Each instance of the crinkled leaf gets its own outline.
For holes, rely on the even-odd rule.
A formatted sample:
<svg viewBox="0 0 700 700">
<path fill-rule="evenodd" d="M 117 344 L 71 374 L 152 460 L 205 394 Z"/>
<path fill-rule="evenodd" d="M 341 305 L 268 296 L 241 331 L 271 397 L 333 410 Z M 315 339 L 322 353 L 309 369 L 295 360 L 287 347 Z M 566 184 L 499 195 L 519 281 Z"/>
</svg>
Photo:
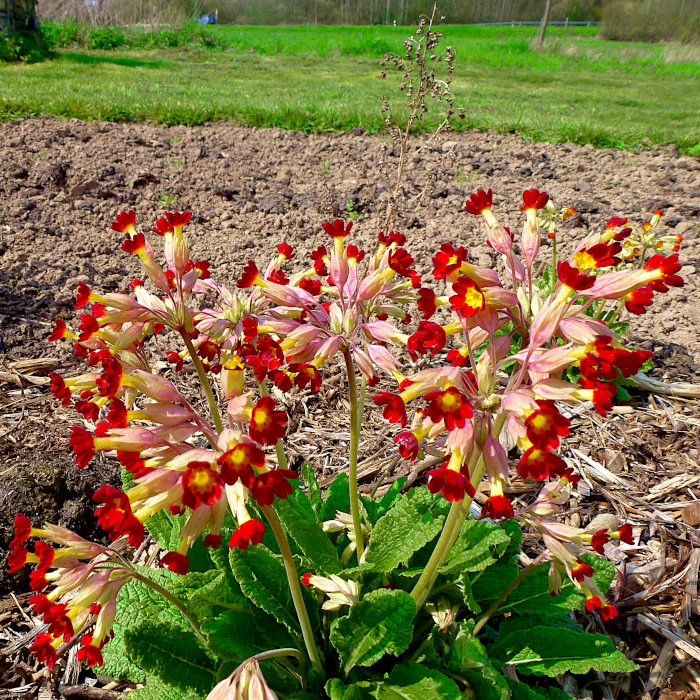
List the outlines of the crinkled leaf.
<svg viewBox="0 0 700 700">
<path fill-rule="evenodd" d="M 313 467 L 307 462 L 302 465 L 301 472 L 301 476 L 306 489 L 307 496 L 315 514 L 319 518 L 322 508 L 323 502 L 321 489 L 316 478 Z"/>
<path fill-rule="evenodd" d="M 387 654 L 397 655 L 405 651 L 411 641 L 413 633 L 413 621 L 416 611 L 414 602 L 409 594 L 400 590 L 379 589 L 368 593 L 361 601 L 351 608 L 347 615 L 334 621 L 331 626 L 330 641 L 339 653 L 345 674 L 355 666 L 369 666 Z"/>
<path fill-rule="evenodd" d="M 463 593 L 463 600 L 469 611 L 475 614 L 481 613 L 482 609 L 475 597 L 473 591 L 469 575 L 470 574 L 466 573 L 460 577 L 460 582 Z"/>
<path fill-rule="evenodd" d="M 336 511 L 347 512 L 350 510 L 349 497 L 348 477 L 346 473 L 340 473 L 334 479 L 329 487 L 321 509 L 320 520 L 325 521 L 335 519 Z"/>
<path fill-rule="evenodd" d="M 584 554 L 580 557 L 583 561 L 593 567 L 594 573 L 592 578 L 602 593 L 607 593 L 616 575 L 617 571 L 614 563 L 608 559 L 592 554 Z"/>
<path fill-rule="evenodd" d="M 156 676 L 149 676 L 144 679 L 145 683 L 144 687 L 129 691 L 128 695 L 131 700 L 201 700 L 205 696 L 196 690 L 186 689 L 182 689 L 166 683 Z"/>
<path fill-rule="evenodd" d="M 274 648 L 295 646 L 295 641 L 286 629 L 271 616 L 256 607 L 244 611 L 229 610 L 203 624 L 203 630 L 208 637 L 208 646 L 210 650 L 223 659 L 233 660 L 239 664 L 255 654 Z"/>
<path fill-rule="evenodd" d="M 216 576 L 188 595 L 188 609 L 201 622 L 213 618 L 225 611 L 229 610 L 251 615 L 256 608 L 242 593 L 239 586 L 233 577 L 228 578 L 224 572 L 215 570 Z"/>
<path fill-rule="evenodd" d="M 511 696 L 504 676 L 495 666 L 480 641 L 471 635 L 469 625 L 463 623 L 454 640 L 443 652 L 442 661 L 446 669 L 466 679 L 474 691 L 474 695 L 481 700 L 508 700 Z"/>
<path fill-rule="evenodd" d="M 512 700 L 571 700 L 571 696 L 561 689 L 556 687 L 542 687 L 532 688 L 524 683 L 508 678 L 507 680 L 511 693 Z"/>
<path fill-rule="evenodd" d="M 370 497 L 361 496 L 361 500 L 370 522 L 373 526 L 379 518 L 386 513 L 401 496 L 401 490 L 406 482 L 406 478 L 402 477 L 393 482 L 390 487 L 381 499 L 377 500 Z"/>
<path fill-rule="evenodd" d="M 374 525 L 365 557 L 365 565 L 382 572 L 390 572 L 409 560 L 412 555 L 423 547 L 440 533 L 445 518 L 443 502 L 430 493 L 426 487 L 412 489 L 401 496 L 389 510 Z"/>
<path fill-rule="evenodd" d="M 519 584 L 502 605 L 499 612 L 514 612 L 520 615 L 536 615 L 542 618 L 547 617 L 559 617 L 573 610 L 580 609 L 584 602 L 584 597 L 568 579 L 564 581 L 560 593 L 554 596 L 550 594 L 548 580 L 549 564 L 543 564 L 535 567 Z"/>
<path fill-rule="evenodd" d="M 483 607 L 487 607 L 501 595 L 512 581 L 517 577 L 519 570 L 517 563 L 514 559 L 504 557 L 491 566 L 484 570 L 472 575 L 471 580 L 472 590 L 475 600 Z"/>
<path fill-rule="evenodd" d="M 426 700 L 430 698 L 439 698 L 443 700 L 460 700 L 464 696 L 454 681 L 437 670 L 416 663 L 397 666 L 391 672 L 387 680 L 381 683 L 371 695 L 379 700 Z"/>
<path fill-rule="evenodd" d="M 183 689 L 190 689 L 207 692 L 214 686 L 216 677 L 215 665 L 192 631 L 174 628 L 170 625 L 153 621 L 146 621 L 135 627 L 126 629 L 124 633 L 124 642 L 127 653 L 138 665 L 149 673 L 157 676 L 167 683 Z"/>
<path fill-rule="evenodd" d="M 286 499 L 277 499 L 274 507 L 284 527 L 298 547 L 304 560 L 304 567 L 315 573 L 324 574 L 336 574 L 341 572 L 340 560 L 335 548 L 329 537 L 322 529 L 318 522 L 309 500 L 298 488 L 295 492 Z"/>
<path fill-rule="evenodd" d="M 360 682 L 353 684 L 347 684 L 338 678 L 332 678 L 327 681 L 324 688 L 331 700 L 368 700 L 370 697 L 368 690 L 372 684 L 366 681 Z"/>
<path fill-rule="evenodd" d="M 490 566 L 503 557 L 510 542 L 511 538 L 505 529 L 495 524 L 484 520 L 478 521 L 470 519 L 466 520 L 454 545 L 440 571 L 441 573 L 468 572 L 480 571 Z"/>
<path fill-rule="evenodd" d="M 244 551 L 232 549 L 229 557 L 232 571 L 244 595 L 255 605 L 271 615 L 294 635 L 299 635 L 299 626 L 281 556 L 272 554 L 265 546 L 259 545 Z M 306 603 L 312 625 L 319 626 L 317 606 Z"/>
<path fill-rule="evenodd" d="M 563 628 L 540 626 L 512 633 L 498 640 L 490 649 L 492 656 L 514 667 L 517 673 L 554 676 L 568 671 L 575 674 L 584 674 L 591 670 L 607 672 L 629 672 L 635 670 L 637 666 L 616 649 L 608 636 L 582 633 Z"/>
</svg>

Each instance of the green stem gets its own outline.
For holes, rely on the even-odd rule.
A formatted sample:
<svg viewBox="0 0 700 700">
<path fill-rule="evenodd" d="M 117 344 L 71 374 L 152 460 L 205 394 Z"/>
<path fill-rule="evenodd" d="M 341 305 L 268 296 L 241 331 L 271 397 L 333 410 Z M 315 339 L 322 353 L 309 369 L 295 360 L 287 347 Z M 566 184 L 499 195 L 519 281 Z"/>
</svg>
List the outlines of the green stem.
<svg viewBox="0 0 700 700">
<path fill-rule="evenodd" d="M 419 610 L 424 605 L 433 587 L 441 567 L 458 536 L 462 525 L 468 514 L 473 499 L 466 495 L 463 499 L 453 504 L 448 515 L 437 543 L 422 573 L 410 594 Z M 478 460 L 470 474 L 471 484 L 477 489 L 485 470 L 485 463 L 482 454 L 474 452 L 472 462 Z M 493 438 L 497 439 L 505 423 L 505 413 L 501 413 L 496 417 L 492 431 Z"/>
<path fill-rule="evenodd" d="M 357 389 L 354 364 L 349 347 L 345 347 L 343 351 L 348 379 L 351 418 L 350 423 L 351 428 L 349 464 L 349 498 L 357 551 L 358 564 L 361 563 L 364 552 L 364 544 L 360 512 L 359 495 L 357 483 L 357 471 L 359 438 L 361 417 L 360 415 L 361 409 L 358 403 Z"/>
<path fill-rule="evenodd" d="M 181 335 L 183 339 L 196 370 L 201 384 L 207 399 L 211 415 L 218 433 L 221 433 L 223 429 L 223 422 L 216 398 L 204 368 L 191 340 L 186 331 L 182 330 Z"/>
<path fill-rule="evenodd" d="M 271 506 L 260 506 L 265 515 L 280 550 L 283 560 L 292 598 L 300 625 L 306 650 L 312 665 L 316 672 L 323 674 L 323 666 L 315 640 L 305 603 L 302 594 L 299 577 L 293 558 L 292 552 L 277 515 Z"/>
<path fill-rule="evenodd" d="M 200 626 L 196 618 L 189 613 L 184 603 L 171 592 L 159 584 L 135 571 L 133 575 L 135 579 L 154 590 L 176 607 L 188 622 L 199 639 L 207 646 L 208 640 L 201 630 Z"/>
<path fill-rule="evenodd" d="M 476 624 L 472 632 L 473 637 L 477 635 L 492 616 L 497 612 L 500 607 L 521 582 L 530 574 L 538 562 L 534 561 L 526 567 L 520 571 L 518 575 L 509 585 Z"/>
</svg>

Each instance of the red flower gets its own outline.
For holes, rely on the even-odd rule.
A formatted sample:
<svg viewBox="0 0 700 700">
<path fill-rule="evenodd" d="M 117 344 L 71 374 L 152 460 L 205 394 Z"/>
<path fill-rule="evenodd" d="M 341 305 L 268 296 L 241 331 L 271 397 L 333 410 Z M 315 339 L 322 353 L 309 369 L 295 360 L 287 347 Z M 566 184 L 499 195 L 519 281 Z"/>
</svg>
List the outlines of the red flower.
<svg viewBox="0 0 700 700">
<path fill-rule="evenodd" d="M 86 430 L 74 425 L 71 429 L 71 435 L 69 443 L 74 452 L 76 465 L 79 469 L 87 466 L 94 456 L 95 453 L 94 440 L 93 436 Z"/>
<path fill-rule="evenodd" d="M 399 452 L 404 459 L 415 460 L 418 454 L 419 448 L 419 444 L 415 435 L 409 431 L 398 433 L 394 439 L 395 444 L 398 446 Z"/>
<path fill-rule="evenodd" d="M 12 542 L 20 543 L 25 541 L 30 537 L 31 531 L 31 522 L 23 513 L 19 513 L 15 516 L 14 523 L 14 534 L 12 540 Z"/>
<path fill-rule="evenodd" d="M 122 211 L 118 213 L 110 225 L 111 229 L 120 233 L 125 233 L 127 229 L 135 227 L 136 216 L 135 211 L 129 210 L 128 212 Z"/>
<path fill-rule="evenodd" d="M 344 238 L 349 234 L 352 228 L 353 224 L 352 220 L 345 225 L 345 222 L 341 219 L 335 219 L 333 223 L 327 222 L 322 223 L 322 227 L 328 235 L 334 238 Z"/>
<path fill-rule="evenodd" d="M 230 450 L 221 455 L 216 462 L 220 465 L 221 475 L 225 483 L 231 485 L 240 479 L 243 484 L 246 488 L 250 488 L 255 478 L 255 474 L 253 467 L 263 467 L 265 463 L 265 457 L 264 453 L 258 446 L 251 443 L 240 443 Z"/>
<path fill-rule="evenodd" d="M 246 550 L 249 545 L 256 545 L 262 542 L 265 529 L 263 523 L 256 519 L 251 519 L 238 526 L 231 536 L 229 543 L 229 548 L 237 548 L 241 550 Z"/>
<path fill-rule="evenodd" d="M 165 217 L 172 227 L 179 227 L 183 226 L 189 222 L 192 216 L 192 211 L 178 212 L 170 212 L 164 211 Z"/>
<path fill-rule="evenodd" d="M 652 304 L 653 298 L 653 290 L 651 285 L 646 285 L 631 292 L 624 297 L 626 309 L 631 313 L 639 315 L 646 313 L 646 308 Z"/>
<path fill-rule="evenodd" d="M 115 399 L 110 403 L 106 418 L 106 420 L 111 428 L 125 428 L 128 424 L 128 413 L 125 405 L 120 399 Z M 99 409 L 94 403 L 94 404 Z"/>
<path fill-rule="evenodd" d="M 53 638 L 50 634 L 44 633 L 38 633 L 29 650 L 39 662 L 45 664 L 49 669 L 53 669 L 57 662 L 57 654 L 55 648 L 52 646 Z"/>
<path fill-rule="evenodd" d="M 465 205 L 465 210 L 469 213 L 476 215 L 480 215 L 483 211 L 491 209 L 493 200 L 491 188 L 487 191 L 480 189 L 478 192 L 471 194 Z"/>
<path fill-rule="evenodd" d="M 125 252 L 131 254 L 136 254 L 145 248 L 146 243 L 144 235 L 142 233 L 138 233 L 133 238 L 129 238 L 123 241 L 120 248 Z"/>
<path fill-rule="evenodd" d="M 444 420 L 447 430 L 454 430 L 455 427 L 460 428 L 464 427 L 467 419 L 472 417 L 473 414 L 472 407 L 467 397 L 454 387 L 451 387 L 443 391 L 436 391 L 426 394 L 424 398 L 430 402 L 425 412 L 427 416 L 434 424 Z"/>
<path fill-rule="evenodd" d="M 391 423 L 395 423 L 400 422 L 401 426 L 405 427 L 407 423 L 407 418 L 405 405 L 400 395 L 389 392 L 378 392 L 373 399 L 376 405 L 385 407 L 383 411 L 383 417 Z"/>
<path fill-rule="evenodd" d="M 482 518 L 487 516 L 494 520 L 502 518 L 509 519 L 514 517 L 514 514 L 511 502 L 508 498 L 502 495 L 497 495 L 493 496 L 490 496 L 482 507 L 481 516 Z"/>
<path fill-rule="evenodd" d="M 580 583 L 586 578 L 589 578 L 593 576 L 594 572 L 593 568 L 578 558 L 576 566 L 572 568 L 571 577 L 576 581 Z"/>
<path fill-rule="evenodd" d="M 602 555 L 604 554 L 604 546 L 610 539 L 607 529 L 602 529 L 593 534 L 591 540 L 591 547 L 598 553 Z"/>
<path fill-rule="evenodd" d="M 305 572 L 301 577 L 301 583 L 307 588 L 311 588 L 312 584 L 310 580 L 313 575 L 311 572 Z"/>
<path fill-rule="evenodd" d="M 159 566 L 162 567 L 167 567 L 171 572 L 183 575 L 188 573 L 189 569 L 189 561 L 186 556 L 177 552 L 167 552 L 160 561 Z"/>
<path fill-rule="evenodd" d="M 628 221 L 628 217 L 621 217 L 615 216 L 608 220 L 606 226 L 606 230 L 610 230 L 610 229 L 625 225 Z"/>
<path fill-rule="evenodd" d="M 183 494 L 182 503 L 194 510 L 201 505 L 212 506 L 220 499 L 221 495 L 223 482 L 222 475 L 212 469 L 209 463 L 197 461 L 189 462 L 182 479 Z"/>
<path fill-rule="evenodd" d="M 473 498 L 475 495 L 475 490 L 469 479 L 459 472 L 445 467 L 441 467 L 427 472 L 428 481 L 427 485 L 430 492 L 434 494 L 440 492 L 447 501 L 461 501 L 467 495 Z"/>
<path fill-rule="evenodd" d="M 78 284 L 75 306 L 76 310 L 80 309 L 84 307 L 90 302 L 91 290 L 85 283 L 81 281 Z"/>
<path fill-rule="evenodd" d="M 404 234 L 397 231 L 391 231 L 387 234 L 384 234 L 381 230 L 378 235 L 378 242 L 388 247 L 393 244 L 396 244 L 397 246 L 401 246 L 405 245 L 406 240 Z"/>
<path fill-rule="evenodd" d="M 198 346 L 197 351 L 198 356 L 202 358 L 210 361 L 214 360 L 221 355 L 221 348 L 215 343 L 209 340 L 201 342 Z"/>
<path fill-rule="evenodd" d="M 606 621 L 613 619 L 618 616 L 619 613 L 616 607 L 611 605 L 605 605 L 600 607 L 599 612 L 603 620 Z"/>
<path fill-rule="evenodd" d="M 586 389 L 592 389 L 592 395 L 591 399 L 595 409 L 601 416 L 605 416 L 608 412 L 612 410 L 614 406 L 613 399 L 616 395 L 617 391 L 616 385 L 598 381 L 593 381 L 589 380 L 584 377 L 579 377 L 579 383 Z"/>
<path fill-rule="evenodd" d="M 91 314 L 81 315 L 80 327 L 81 333 L 79 336 L 79 341 L 84 341 L 90 338 L 93 334 L 99 330 L 99 323 L 96 316 Z"/>
<path fill-rule="evenodd" d="M 320 390 L 322 383 L 321 375 L 316 367 L 307 363 L 293 363 L 288 366 L 289 373 L 297 373 L 294 379 L 294 383 L 300 390 L 308 385 L 312 392 L 317 392 Z"/>
<path fill-rule="evenodd" d="M 625 349 L 616 349 L 614 362 L 615 366 L 619 369 L 622 376 L 627 378 L 632 376 L 639 372 L 644 363 L 654 355 L 651 351 L 639 350 L 629 351 Z"/>
<path fill-rule="evenodd" d="M 628 523 L 619 527 L 618 534 L 618 538 L 623 542 L 630 544 L 634 544 L 634 540 L 632 526 Z"/>
<path fill-rule="evenodd" d="M 527 430 L 527 437 L 535 446 L 543 450 L 548 450 L 557 448 L 559 444 L 559 437 L 566 437 L 569 433 L 569 429 L 570 421 L 559 413 L 554 407 L 549 404 L 543 404 L 539 410 L 535 411 L 526 419 L 525 423 Z"/>
<path fill-rule="evenodd" d="M 566 464 L 559 456 L 549 451 L 533 446 L 525 452 L 518 463 L 517 470 L 520 476 L 525 479 L 532 478 L 539 481 L 546 479 L 552 475 L 560 475 L 566 468 Z"/>
<path fill-rule="evenodd" d="M 358 263 L 364 259 L 365 255 L 365 251 L 356 247 L 358 246 L 352 245 L 348 245 L 346 248 L 346 254 L 349 259 L 354 259 Z"/>
<path fill-rule="evenodd" d="M 585 605 L 586 609 L 590 612 L 594 612 L 598 608 L 602 606 L 601 600 L 596 596 L 591 595 L 586 598 Z"/>
<path fill-rule="evenodd" d="M 241 349 L 241 354 L 243 354 L 246 362 L 253 370 L 259 382 L 261 382 L 266 378 L 267 374 L 276 370 L 281 366 L 284 361 L 284 353 L 279 343 L 269 336 L 265 335 L 259 338 L 254 352 Z"/>
<path fill-rule="evenodd" d="M 407 350 L 411 358 L 415 361 L 419 354 L 425 354 L 430 351 L 432 356 L 436 355 L 444 346 L 446 342 L 446 335 L 444 329 L 438 324 L 428 321 L 420 321 L 418 328 L 415 333 L 410 336 L 407 343 Z"/>
<path fill-rule="evenodd" d="M 276 444 L 277 440 L 283 438 L 286 432 L 288 420 L 286 413 L 283 411 L 275 409 L 276 405 L 275 400 L 268 396 L 264 396 L 259 399 L 253 410 L 249 428 L 249 434 L 252 439 L 259 443 L 271 445 Z"/>
<path fill-rule="evenodd" d="M 328 254 L 325 246 L 321 245 L 309 255 L 314 263 L 314 271 L 320 276 L 327 276 L 328 271 L 324 261 Z"/>
<path fill-rule="evenodd" d="M 433 266 L 433 275 L 436 280 L 442 280 L 453 272 L 459 270 L 463 262 L 467 260 L 468 252 L 464 247 L 455 248 L 451 243 L 447 242 L 442 244 L 439 252 L 432 258 Z"/>
<path fill-rule="evenodd" d="M 102 505 L 96 509 L 95 514 L 101 527 L 106 530 L 110 539 L 115 540 L 124 535 L 128 535 L 129 543 L 134 547 L 138 547 L 143 540 L 145 532 L 143 525 L 132 513 L 128 497 L 120 490 L 111 486 L 103 485 L 93 494 L 93 501 Z"/>
<path fill-rule="evenodd" d="M 9 545 L 10 552 L 7 558 L 8 573 L 13 574 L 17 572 L 26 564 L 29 552 L 20 541 L 13 539 Z"/>
<path fill-rule="evenodd" d="M 295 257 L 292 246 L 285 242 L 283 242 L 278 245 L 277 250 L 278 254 L 282 256 L 286 259 L 291 259 Z"/>
<path fill-rule="evenodd" d="M 316 279 L 303 278 L 299 283 L 299 287 L 310 294 L 314 296 L 318 296 L 322 291 L 322 285 L 320 280 Z"/>
<path fill-rule="evenodd" d="M 680 270 L 682 266 L 678 261 L 678 254 L 674 254 L 666 258 L 660 254 L 656 254 L 649 259 L 644 266 L 647 272 L 658 270 L 660 274 L 660 278 L 651 282 L 649 286 L 655 291 L 662 292 L 668 291 L 668 286 L 677 287 L 682 287 L 684 283 L 683 278 L 675 274 Z"/>
<path fill-rule="evenodd" d="M 67 328 L 65 322 L 61 319 L 54 319 L 54 327 L 51 333 L 48 337 L 48 341 L 56 341 L 65 337 L 67 333 Z"/>
<path fill-rule="evenodd" d="M 615 242 L 613 243 L 601 243 L 591 246 L 590 248 L 581 250 L 574 254 L 573 259 L 578 270 L 582 271 L 595 268 L 601 268 L 615 266 L 619 265 L 621 261 L 616 255 L 621 252 L 622 248 L 620 243 Z"/>
<path fill-rule="evenodd" d="M 403 248 L 397 248 L 389 253 L 388 264 L 393 271 L 402 276 L 408 277 L 412 277 L 414 273 L 412 267 L 416 260 Z"/>
<path fill-rule="evenodd" d="M 177 351 L 168 351 L 167 356 L 168 362 L 174 365 L 174 369 L 178 372 L 182 372 L 184 365 L 184 360 Z"/>
<path fill-rule="evenodd" d="M 297 474 L 291 470 L 285 469 L 274 469 L 256 476 L 250 490 L 253 497 L 260 506 L 267 506 L 272 505 L 275 496 L 281 499 L 284 499 L 291 494 L 293 489 L 291 484 L 288 480 L 298 478 Z"/>
<path fill-rule="evenodd" d="M 167 233 L 173 233 L 173 228 L 165 217 L 160 217 L 156 222 L 154 226 L 152 227 L 152 231 L 158 235 L 163 236 Z"/>
<path fill-rule="evenodd" d="M 60 400 L 63 406 L 68 406 L 72 395 L 70 389 L 66 386 L 62 377 L 53 371 L 49 373 L 50 382 L 49 387 L 51 392 L 56 398 Z"/>
<path fill-rule="evenodd" d="M 464 317 L 472 317 L 485 307 L 485 298 L 483 293 L 477 284 L 470 278 L 465 276 L 461 276 L 453 283 L 452 287 L 455 294 L 449 300 L 452 309 Z"/>
<path fill-rule="evenodd" d="M 101 649 L 97 646 L 92 645 L 92 635 L 86 634 L 81 639 L 81 648 L 77 651 L 76 656 L 77 660 L 81 662 L 86 662 L 91 667 L 100 666 L 104 665 Z"/>
<path fill-rule="evenodd" d="M 435 313 L 436 307 L 436 294 L 429 288 L 424 288 L 419 289 L 417 303 L 418 308 L 423 314 L 423 320 L 427 320 Z"/>
<path fill-rule="evenodd" d="M 108 354 L 102 361 L 103 372 L 98 374 L 95 380 L 99 395 L 114 398 L 120 386 L 123 375 L 123 368 L 118 360 Z"/>
<path fill-rule="evenodd" d="M 237 288 L 250 288 L 260 277 L 258 268 L 253 260 L 249 260 L 237 282 Z"/>
<path fill-rule="evenodd" d="M 279 269 L 275 269 L 268 274 L 266 278 L 267 280 L 276 284 L 285 285 L 289 284 L 289 280 L 283 271 Z"/>
<path fill-rule="evenodd" d="M 208 548 L 217 549 L 221 546 L 222 540 L 221 535 L 217 534 L 208 533 L 205 537 L 203 541 L 203 546 Z"/>
<path fill-rule="evenodd" d="M 595 277 L 591 275 L 581 273 L 567 262 L 564 261 L 557 264 L 558 280 L 564 285 L 576 291 L 582 291 L 591 288 L 595 283 Z"/>
<path fill-rule="evenodd" d="M 549 200 L 549 196 L 545 191 L 541 192 L 536 189 L 523 191 L 523 203 L 520 208 L 521 212 L 530 209 L 540 210 L 543 209 Z"/>
</svg>

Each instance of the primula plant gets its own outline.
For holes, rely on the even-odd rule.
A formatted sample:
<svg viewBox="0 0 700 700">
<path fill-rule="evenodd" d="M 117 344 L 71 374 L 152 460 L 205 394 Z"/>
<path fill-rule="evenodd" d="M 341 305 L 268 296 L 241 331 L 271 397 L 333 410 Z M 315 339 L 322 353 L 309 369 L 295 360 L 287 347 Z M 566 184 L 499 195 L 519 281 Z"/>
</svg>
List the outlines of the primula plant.
<svg viewBox="0 0 700 700">
<path fill-rule="evenodd" d="M 131 292 L 102 294 L 81 283 L 76 293 L 81 325 L 73 331 L 58 319 L 50 340 L 68 339 L 89 368 L 77 376 L 50 375 L 55 398 L 83 416 L 69 438 L 78 469 L 88 468 L 97 452 L 115 457 L 123 467 L 123 488 L 103 485 L 94 494 L 96 518 L 111 544 L 93 543 L 60 526 L 35 524 L 18 514 L 8 564 L 13 573 L 30 563 L 33 613 L 43 621 L 30 650 L 52 670 L 77 645 L 77 658 L 114 677 L 145 684 L 129 696 L 136 698 L 559 698 L 567 695 L 545 679 L 566 672 L 629 671 L 636 668 L 604 634 L 586 634 L 571 611 L 612 621 L 618 612 L 606 595 L 615 568 L 603 558 L 608 541 L 633 542 L 631 526 L 590 532 L 565 524 L 564 516 L 579 477 L 557 452 L 570 427 L 562 406 L 587 401 L 604 417 L 651 353 L 627 348 L 617 325 L 621 313 L 643 314 L 655 295 L 681 284 L 676 239 L 655 236 L 660 212 L 638 230 L 619 217 L 580 243 L 568 258 L 557 260 L 556 225 L 572 211 L 557 212 L 543 191 L 524 191 L 522 233 L 516 237 L 493 213 L 491 191 L 480 190 L 466 201 L 466 215 L 482 216 L 488 243 L 499 256 L 498 270 L 476 266 L 459 242 L 444 242 L 432 257 L 432 283 L 421 278 L 401 232 L 380 232 L 374 250 L 366 252 L 349 242 L 353 222 L 324 222 L 328 241 L 297 266 L 292 246 L 283 241 L 265 268 L 250 260 L 233 289 L 212 278 L 208 261 L 193 261 L 184 230 L 191 213 L 167 213 L 153 226 L 154 239 L 137 230 L 134 212 L 120 212 L 111 228 L 125 236 L 120 248 L 140 259 L 144 276 L 131 282 Z M 319 391 L 325 371 L 338 362 L 345 370 L 349 407 L 349 467 L 322 493 L 309 463 L 298 472 L 288 466 L 285 445 L 289 419 L 279 396 Z M 403 459 L 430 462 L 425 484 L 403 491 L 400 479 L 379 499 L 360 494 L 357 481 L 358 446 L 366 399 L 396 428 L 394 442 Z M 538 495 L 517 508 L 506 496 L 508 480 L 513 473 L 542 485 Z M 520 570 L 521 527 L 541 544 L 539 557 Z M 165 550 L 157 568 L 147 566 L 150 536 Z M 162 243 L 165 265 L 158 263 L 154 241 Z M 481 510 L 473 505 L 477 491 L 483 494 Z M 199 379 L 196 392 L 184 372 Z"/>
</svg>

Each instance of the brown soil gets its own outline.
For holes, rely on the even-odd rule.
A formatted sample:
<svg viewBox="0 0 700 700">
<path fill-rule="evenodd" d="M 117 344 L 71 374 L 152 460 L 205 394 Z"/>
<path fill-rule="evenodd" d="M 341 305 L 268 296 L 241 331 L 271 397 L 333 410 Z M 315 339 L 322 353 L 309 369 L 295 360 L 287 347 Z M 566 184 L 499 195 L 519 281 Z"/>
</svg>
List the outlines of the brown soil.
<svg viewBox="0 0 700 700">
<path fill-rule="evenodd" d="M 381 227 L 397 157 L 389 139 L 356 134 L 312 135 L 273 129 L 257 130 L 221 123 L 192 128 L 31 119 L 0 124 L 0 372 L 11 370 L 19 360 L 54 357 L 43 369 L 74 366 L 68 344 L 51 345 L 45 340 L 57 315 L 69 322 L 78 318 L 73 306 L 76 285 L 81 279 L 99 291 L 123 290 L 139 270 L 135 260 L 118 250 L 123 236 L 110 230 L 109 223 L 120 209 L 135 209 L 142 227 L 147 230 L 164 209 L 194 211 L 194 221 L 188 226 L 193 259 L 210 259 L 217 278 L 232 282 L 250 257 L 264 263 L 282 239 L 294 244 L 300 257 L 327 239 L 319 224 L 331 216 L 356 217 L 356 238 L 368 248 Z M 634 153 L 565 144 L 530 143 L 517 136 L 472 132 L 447 135 L 439 142 L 416 137 L 410 148 L 398 228 L 406 232 L 421 273 L 429 271 L 432 252 L 446 239 L 467 246 L 477 263 L 489 266 L 495 261 L 476 218 L 463 213 L 465 196 L 479 188 L 493 188 L 495 208 L 504 222 L 519 226 L 521 191 L 534 187 L 547 190 L 558 207 L 574 205 L 578 214 L 564 225 L 560 239 L 574 241 L 603 226 L 611 215 L 627 215 L 639 222 L 661 207 L 667 232 L 685 236 L 681 257 L 686 286 L 657 297 L 648 315 L 633 318 L 633 341 L 655 351 L 657 377 L 673 381 L 700 382 L 700 279 L 695 271 L 700 265 L 700 162 L 669 147 Z M 81 473 L 75 470 L 67 439 L 72 415 L 57 409 L 46 389 L 14 376 L 17 381 L 0 383 L 0 548 L 5 550 L 15 512 L 22 510 L 33 519 L 55 521 L 93 537 L 90 495 L 99 483 L 118 479 L 118 471 L 107 461 L 97 461 Z M 0 575 L 0 586 L 23 589 L 23 582 Z M 660 436 L 673 450 L 675 423 Z M 698 448 L 693 427 L 683 449 Z M 638 460 L 656 462 L 655 452 L 646 458 L 640 443 Z M 621 415 L 619 439 L 624 442 L 625 417 Z M 605 463 L 597 451 L 583 450 Z"/>
</svg>

